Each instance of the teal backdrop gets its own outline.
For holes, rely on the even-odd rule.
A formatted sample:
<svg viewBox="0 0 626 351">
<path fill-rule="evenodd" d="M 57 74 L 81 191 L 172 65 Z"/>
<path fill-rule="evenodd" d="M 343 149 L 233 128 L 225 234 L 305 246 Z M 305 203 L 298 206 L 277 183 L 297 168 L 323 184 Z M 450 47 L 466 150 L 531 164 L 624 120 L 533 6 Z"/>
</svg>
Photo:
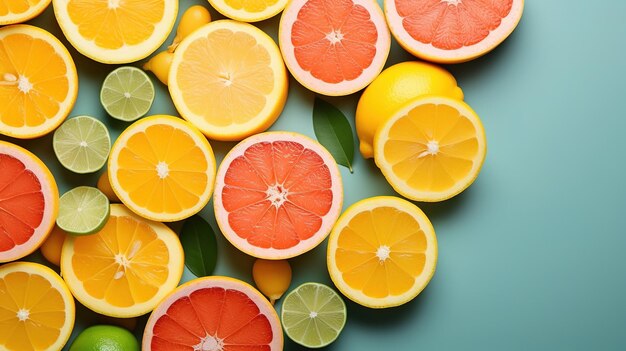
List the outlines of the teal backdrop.
<svg viewBox="0 0 626 351">
<path fill-rule="evenodd" d="M 585 1 L 526 1 L 523 19 L 513 34 L 498 49 L 472 62 L 446 67 L 456 76 L 468 102 L 482 118 L 488 141 L 488 154 L 480 176 L 468 190 L 451 200 L 434 204 L 418 204 L 432 220 L 439 242 L 439 259 L 436 274 L 427 288 L 413 301 L 401 307 L 374 311 L 347 301 L 348 320 L 342 335 L 328 350 L 626 350 L 626 236 L 624 211 L 626 207 L 626 159 L 625 64 L 626 4 L 623 0 Z M 104 78 L 115 66 L 98 64 L 77 53 L 64 38 L 50 9 L 30 23 L 46 28 L 64 41 L 75 59 L 80 77 L 79 97 L 71 116 L 88 114 L 107 122 L 114 139 L 127 124 L 110 119 L 99 103 L 99 89 Z M 353 174 L 341 166 L 345 187 L 345 206 L 366 197 L 394 193 L 373 163 L 356 154 Z M 314 95 L 291 79 L 287 106 L 271 130 L 291 130 L 314 136 L 311 115 Z M 29 141 L 10 140 L 31 149 L 45 161 L 55 175 L 62 193 L 79 184 L 95 185 L 99 174 L 75 175 L 63 169 L 51 152 L 52 136 Z M 291 288 L 309 280 L 332 285 L 325 265 L 325 243 L 309 253 L 291 260 L 294 277 Z M 218 235 L 219 257 L 215 274 L 232 276 L 251 282 L 252 258 L 240 253 Z M 165 87 L 151 75 L 158 92 L 150 114 L 177 114 Z M 354 128 L 354 114 L 359 93 L 347 97 L 326 99 L 344 111 Z M 75 333 L 98 321 L 95 315 L 80 306 Z M 394 42 L 387 65 L 413 59 Z M 279 17 L 257 24 L 276 38 Z M 211 142 L 219 160 L 234 143 Z M 211 204 L 200 213 L 217 229 Z M 202 0 L 180 0 L 181 12 L 192 4 L 209 4 Z M 302 349 L 287 339 L 285 351 Z M 141 337 L 143 317 L 135 333 Z M 43 261 L 38 252 L 28 259 Z M 186 270 L 184 280 L 193 279 L 192 273 Z"/>
</svg>

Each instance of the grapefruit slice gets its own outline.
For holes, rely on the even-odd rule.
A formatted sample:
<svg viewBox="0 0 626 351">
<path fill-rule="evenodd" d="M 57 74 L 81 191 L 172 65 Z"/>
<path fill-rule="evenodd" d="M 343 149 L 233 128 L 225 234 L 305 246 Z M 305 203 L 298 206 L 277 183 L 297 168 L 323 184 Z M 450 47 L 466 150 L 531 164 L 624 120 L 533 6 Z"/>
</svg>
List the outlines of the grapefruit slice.
<svg viewBox="0 0 626 351">
<path fill-rule="evenodd" d="M 53 228 L 58 211 L 58 190 L 57 185 L 50 171 L 38 157 L 21 147 L 4 141 L 0 141 L 0 263 L 17 260 L 31 253 L 41 245 Z"/>
<path fill-rule="evenodd" d="M 332 96 L 348 95 L 364 88 L 381 72 L 389 53 L 391 39 L 383 14 L 375 0 L 292 0 L 286 7 L 281 17 L 279 32 L 279 43 L 286 65 L 291 73 L 303 86 L 317 93 Z"/>
<path fill-rule="evenodd" d="M 213 276 L 193 280 L 181 286 L 163 300 L 150 316 L 144 331 L 142 345 L 144 351 L 180 350 L 191 351 L 227 350 L 234 351 L 274 351 L 283 350 L 283 335 L 278 317 L 273 307 L 256 289 L 244 282 L 226 277 Z"/>
<path fill-rule="evenodd" d="M 385 14 L 390 30 L 402 47 L 414 55 L 426 60 L 442 63 L 458 63 L 468 61 L 483 55 L 495 48 L 511 34 L 521 19 L 525 0 L 384 0 Z"/>
<path fill-rule="evenodd" d="M 215 216 L 222 233 L 235 247 L 252 256 L 268 259 L 284 259 L 296 256 L 311 250 L 327 237 L 342 208 L 343 188 L 338 167 L 329 152 L 317 142 L 303 135 L 289 132 L 267 132 L 250 137 L 239 143 L 226 155 L 218 170 L 214 200 Z"/>
</svg>

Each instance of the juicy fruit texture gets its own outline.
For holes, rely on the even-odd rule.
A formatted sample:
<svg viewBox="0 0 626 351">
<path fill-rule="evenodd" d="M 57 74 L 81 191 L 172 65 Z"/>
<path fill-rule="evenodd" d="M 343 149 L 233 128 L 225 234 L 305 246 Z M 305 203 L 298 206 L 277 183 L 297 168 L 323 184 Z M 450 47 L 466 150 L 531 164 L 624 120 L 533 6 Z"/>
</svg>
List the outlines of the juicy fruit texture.
<svg viewBox="0 0 626 351">
<path fill-rule="evenodd" d="M 45 259 L 54 265 L 59 266 L 61 257 L 62 248 L 64 241 L 68 234 L 60 228 L 55 225 L 51 232 L 47 238 L 43 243 L 40 248 L 40 250 Z"/>
<path fill-rule="evenodd" d="M 69 234 L 78 235 L 83 235 L 92 234 L 100 230 L 107 223 L 110 208 L 108 199 L 101 191 L 96 188 L 85 186 L 80 186 L 70 190 L 61 196 L 59 202 L 59 212 L 56 220 L 57 226 Z"/>
<path fill-rule="evenodd" d="M 276 300 L 280 299 L 289 287 L 292 277 L 292 271 L 289 262 L 286 260 L 274 260 L 256 259 L 253 265 L 253 269 L 252 273 L 255 284 L 262 293 L 269 298 L 273 306 Z"/>
<path fill-rule="evenodd" d="M 492 50 L 508 37 L 514 30 L 521 18 L 525 0 L 494 0 L 490 1 L 474 0 L 385 0 L 384 4 L 386 17 L 393 35 L 403 47 L 414 55 L 427 60 L 443 63 L 455 63 L 464 62 L 478 57 Z"/>
<path fill-rule="evenodd" d="M 174 56 L 172 52 L 165 51 L 160 52 L 143 65 L 142 68 L 147 71 L 152 71 L 154 74 L 163 84 L 168 85 L 169 73 Z"/>
<path fill-rule="evenodd" d="M 126 318 L 139 316 L 152 310 L 162 298 L 176 287 L 183 273 L 184 256 L 181 244 L 176 234 L 164 224 L 143 219 L 139 217 L 120 204 L 112 204 L 108 221 L 100 231 L 92 235 L 80 236 L 69 236 L 64 243 L 61 261 L 61 272 L 74 296 L 84 305 L 95 312 L 109 316 Z"/>
<path fill-rule="evenodd" d="M 286 65 L 295 79 L 308 89 L 321 94 L 334 96 L 351 94 L 366 87 L 382 70 L 390 50 L 390 35 L 383 14 L 375 0 L 294 0 L 289 2 L 281 17 L 279 32 L 279 42 Z"/>
<path fill-rule="evenodd" d="M 207 8 L 201 5 L 195 5 L 188 8 L 181 17 L 177 30 L 176 35 L 172 43 L 168 48 L 167 52 L 173 53 L 183 39 L 202 26 L 210 22 L 211 18 L 210 13 Z"/>
<path fill-rule="evenodd" d="M 313 249 L 328 235 L 341 210 L 343 198 L 343 186 L 337 164 L 325 148 L 315 141 L 301 134 L 286 132 L 267 132 L 250 137 L 239 143 L 226 155 L 218 171 L 214 201 L 215 216 L 222 233 L 238 249 L 257 258 L 274 259 L 284 259 L 296 256 Z"/>
<path fill-rule="evenodd" d="M 192 123 L 209 138 L 219 140 L 240 140 L 250 135 L 264 131 L 271 126 L 281 113 L 287 98 L 287 74 L 278 48 L 272 39 L 261 30 L 249 24 L 226 20 L 220 20 L 205 25 L 183 40 L 176 50 L 170 71 L 169 82 L 169 89 L 173 102 L 181 116 Z"/>
<path fill-rule="evenodd" d="M 157 49 L 165 40 L 172 29 L 176 19 L 178 10 L 178 1 L 160 0 L 135 0 L 131 1 L 109 0 L 53 0 L 55 16 L 64 34 L 70 43 L 82 54 L 96 61 L 103 63 L 128 63 L 145 58 Z"/>
<path fill-rule="evenodd" d="M 411 300 L 424 289 L 434 274 L 437 258 L 437 241 L 432 225 L 424 213 L 415 205 L 401 198 L 386 196 L 363 199 L 349 207 L 338 220 L 329 238 L 327 261 L 330 276 L 337 287 L 346 297 L 363 306 L 374 308 L 385 308 L 401 305 Z"/>
<path fill-rule="evenodd" d="M 107 197 L 110 202 L 117 203 L 121 202 L 113 190 L 109 181 L 108 172 L 108 170 L 105 170 L 100 176 L 97 183 L 97 188 Z"/>
<path fill-rule="evenodd" d="M 53 139 L 53 147 L 55 155 L 61 164 L 67 169 L 76 173 L 90 173 L 95 172 L 102 168 L 106 161 L 110 151 L 111 145 L 110 137 L 107 127 L 101 122 L 93 117 L 85 116 L 79 116 L 67 120 L 54 132 Z"/>
<path fill-rule="evenodd" d="M 420 95 L 433 94 L 445 96 L 460 100 L 464 98 L 463 91 L 457 85 L 456 79 L 446 70 L 438 66 L 429 63 L 416 61 L 407 61 L 388 67 L 365 89 L 358 102 L 355 117 L 356 130 L 360 143 L 360 151 L 364 158 L 370 158 L 374 157 L 373 140 L 376 132 L 381 125 L 397 110 L 412 99 Z"/>
<path fill-rule="evenodd" d="M 336 340 L 345 325 L 347 317 L 346 305 L 340 296 L 332 289 L 325 285 L 317 283 L 304 283 L 289 293 L 286 297 L 281 308 L 281 319 L 286 334 L 295 342 L 309 348 L 319 348 L 324 347 Z"/>
<path fill-rule="evenodd" d="M 125 329 L 117 326 L 107 325 L 97 325 L 84 329 L 74 340 L 68 351 L 139 351 L 140 347 L 138 341 L 132 333 Z"/>
<path fill-rule="evenodd" d="M 147 74 L 140 69 L 130 66 L 124 66 L 116 69 L 108 74 L 103 83 L 100 94 L 100 100 L 107 113 L 112 117 L 124 121 L 134 121 L 147 113 L 152 105 L 155 94 L 154 86 Z"/>
<path fill-rule="evenodd" d="M 0 28 L 0 134 L 18 138 L 34 138 L 47 134 L 60 125 L 73 108 L 78 92 L 78 81 L 76 67 L 68 51 L 59 40 L 45 30 L 29 25 L 16 25 Z"/>
<path fill-rule="evenodd" d="M 432 96 L 424 96 L 411 101 L 396 113 L 379 128 L 374 141 L 376 165 L 380 168 L 386 179 L 398 193 L 412 200 L 430 202 L 446 200 L 458 194 L 470 186 L 477 177 L 486 156 L 486 139 L 482 123 L 474 111 L 464 102 L 444 97 Z"/>
<path fill-rule="evenodd" d="M 225 16 L 238 21 L 247 22 L 255 22 L 264 20 L 273 17 L 283 10 L 288 2 L 288 0 L 245 0 L 241 1 L 237 0 L 209 0 L 209 3 L 219 12 Z"/>
<path fill-rule="evenodd" d="M 58 200 L 59 196 L 57 185 L 50 171 L 39 158 L 25 149 L 13 144 L 0 140 L 0 263 L 17 260 L 35 251 L 46 238 L 52 229 L 58 212 Z"/>
<path fill-rule="evenodd" d="M 216 164 L 212 149 L 205 137 L 190 124 L 176 117 L 159 115 L 141 119 L 130 126 L 121 133 L 113 146 L 108 164 L 109 180 L 113 189 L 122 202 L 140 216 L 157 221 L 175 221 L 190 217 L 201 210 L 209 202 L 213 187 Z"/>
<path fill-rule="evenodd" d="M 27 21 L 37 16 L 47 8 L 51 0 L 29 0 L 25 1 L 7 0 L 0 0 L 0 25 L 3 25 L 19 23 Z"/>
<path fill-rule="evenodd" d="M 0 349 L 7 351 L 34 351 L 43 350 L 52 351 L 61 350 L 69 338 L 75 321 L 75 307 L 73 298 L 63 280 L 53 271 L 49 268 L 39 264 L 27 262 L 15 262 L 0 266 L 0 319 L 2 327 L 0 331 Z"/>
<path fill-rule="evenodd" d="M 192 280 L 182 285 L 164 299 L 150 316 L 145 329 L 142 343 L 144 351 L 200 350 L 283 351 L 283 335 L 278 317 L 274 309 L 262 295 L 247 283 L 228 277 L 211 276 Z"/>
</svg>

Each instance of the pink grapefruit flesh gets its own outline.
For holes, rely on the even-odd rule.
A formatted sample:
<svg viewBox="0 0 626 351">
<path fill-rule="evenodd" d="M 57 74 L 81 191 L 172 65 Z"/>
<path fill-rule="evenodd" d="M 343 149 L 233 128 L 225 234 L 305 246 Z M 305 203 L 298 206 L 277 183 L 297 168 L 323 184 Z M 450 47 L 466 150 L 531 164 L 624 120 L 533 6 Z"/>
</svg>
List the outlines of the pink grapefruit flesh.
<svg viewBox="0 0 626 351">
<path fill-rule="evenodd" d="M 152 313 L 145 328 L 142 345 L 145 351 L 278 351 L 283 349 L 283 334 L 277 314 L 269 302 L 255 289 L 246 283 L 232 278 L 213 276 L 193 280 L 181 286 L 163 300 Z"/>
<path fill-rule="evenodd" d="M 279 34 L 279 43 L 286 65 L 294 77 L 307 88 L 321 94 L 334 96 L 351 94 L 364 88 L 381 72 L 390 50 L 390 35 L 382 12 L 375 0 L 291 0 L 281 15 Z"/>
<path fill-rule="evenodd" d="M 31 253 L 41 245 L 52 229 L 55 221 L 58 209 L 58 189 L 53 177 L 49 170 L 35 155 L 20 147 L 0 140 L 0 262 L 7 262 L 19 259 Z"/>
<path fill-rule="evenodd" d="M 286 132 L 268 132 L 253 136 L 236 145 L 224 159 L 218 171 L 214 201 L 216 219 L 221 231 L 230 242 L 242 251 L 256 257 L 268 259 L 283 259 L 297 256 L 314 248 L 328 235 L 341 210 L 343 198 L 341 177 L 335 161 L 325 148 L 315 141 L 301 134 Z"/>
<path fill-rule="evenodd" d="M 516 27 L 522 15 L 524 4 L 523 0 L 385 0 L 384 4 L 386 17 L 392 33 L 401 45 L 415 56 L 428 60 L 441 63 L 455 63 L 464 62 L 478 57 L 492 50 L 508 37 Z"/>
</svg>

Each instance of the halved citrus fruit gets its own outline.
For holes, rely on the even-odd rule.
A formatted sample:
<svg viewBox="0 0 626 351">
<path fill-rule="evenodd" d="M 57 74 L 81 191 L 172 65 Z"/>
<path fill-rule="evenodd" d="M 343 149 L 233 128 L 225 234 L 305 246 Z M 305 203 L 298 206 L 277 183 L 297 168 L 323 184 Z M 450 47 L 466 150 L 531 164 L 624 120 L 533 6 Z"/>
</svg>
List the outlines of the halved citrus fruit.
<svg viewBox="0 0 626 351">
<path fill-rule="evenodd" d="M 40 264 L 27 262 L 15 262 L 0 266 L 0 349 L 6 351 L 56 351 L 61 350 L 69 338 L 75 321 L 75 307 L 74 300 L 65 283 L 58 274 L 49 268 Z"/>
<path fill-rule="evenodd" d="M 114 144 L 109 157 L 108 168 L 109 181 L 115 193 L 121 201 L 133 211 L 143 217 L 154 220 L 165 222 L 181 220 L 189 217 L 200 211 L 209 202 L 212 192 L 216 166 L 214 155 L 211 146 L 204 136 L 192 125 L 178 117 L 160 115 L 144 118 L 134 123 L 122 132 Z"/>
<path fill-rule="evenodd" d="M 68 236 L 64 242 L 61 258 L 61 272 L 72 293 L 83 305 L 96 312 L 108 316 L 126 318 L 139 316 L 151 311 L 161 299 L 176 288 L 182 276 L 184 263 L 183 249 L 177 235 L 168 227 L 162 223 L 150 221 L 139 217 L 120 204 L 112 204 L 108 221 L 100 231 L 92 235 L 78 236 Z"/>
<path fill-rule="evenodd" d="M 96 61 L 104 63 L 128 63 L 145 58 L 157 49 L 165 40 L 174 26 L 178 11 L 178 1 L 164 0 L 53 0 L 55 16 L 64 34 L 70 43 L 82 54 Z"/>
<path fill-rule="evenodd" d="M 423 59 L 441 63 L 460 63 L 476 58 L 492 50 L 508 37 L 513 31 L 521 19 L 525 0 L 384 0 L 385 13 L 390 30 L 402 47 L 414 55 Z"/>
<path fill-rule="evenodd" d="M 220 20 L 205 25 L 192 33 L 181 42 L 175 52 L 168 79 L 170 95 L 181 116 L 192 123 L 211 139 L 222 140 L 240 140 L 250 135 L 264 131 L 271 126 L 281 113 L 287 98 L 287 74 L 278 48 L 271 37 L 252 25 L 229 20 Z"/>
<path fill-rule="evenodd" d="M 182 285 L 164 299 L 155 309 L 149 317 L 143 336 L 142 346 L 145 351 L 197 350 L 202 351 L 279 351 L 283 350 L 283 334 L 277 314 L 271 304 L 255 289 L 245 282 L 228 277 L 212 276 L 192 280 Z"/>
<path fill-rule="evenodd" d="M 255 22 L 264 20 L 274 16 L 284 9 L 288 1 L 289 0 L 209 0 L 210 4 L 219 12 L 225 16 L 235 20 L 246 22 Z"/>
<path fill-rule="evenodd" d="M 343 186 L 337 164 L 327 150 L 317 142 L 303 135 L 289 132 L 266 132 L 248 138 L 238 144 L 227 154 L 219 167 L 214 198 L 214 205 L 216 220 L 223 234 L 235 247 L 252 256 L 268 259 L 284 259 L 299 255 L 312 249 L 327 237 L 342 208 Z"/>
<path fill-rule="evenodd" d="M 380 73 L 384 66 L 389 53 L 391 40 L 384 16 L 376 0 L 340 0 L 336 1 L 320 0 L 293 0 L 288 3 L 281 17 L 279 32 L 279 44 L 287 67 L 296 80 L 308 89 L 321 94 L 334 96 L 351 94 L 364 88 Z"/>
<path fill-rule="evenodd" d="M 51 0 L 25 0 L 21 1 L 11 0 L 0 0 L 0 25 L 3 25 L 19 23 L 27 21 L 37 16 L 43 12 L 51 2 Z"/>
<path fill-rule="evenodd" d="M 47 31 L 30 25 L 15 25 L 0 28 L 0 134 L 18 138 L 35 138 L 49 133 L 61 124 L 73 108 L 78 92 L 78 81 L 76 67 L 69 53 L 60 41 Z"/>
<path fill-rule="evenodd" d="M 387 180 L 398 193 L 412 200 L 430 202 L 446 200 L 460 193 L 472 184 L 479 174 L 486 155 L 486 137 L 481 121 L 474 111 L 463 101 L 445 97 L 432 95 L 417 98 L 409 102 L 388 119 L 379 129 L 374 139 L 374 160 Z"/>
<path fill-rule="evenodd" d="M 364 306 L 374 308 L 385 308 L 401 305 L 411 300 L 424 289 L 434 274 L 437 258 L 437 240 L 431 223 L 424 213 L 415 205 L 401 198 L 389 196 L 381 196 L 362 200 L 350 206 L 340 217 L 329 238 L 327 257 L 327 264 L 331 279 L 343 294 L 355 302 Z"/>
<path fill-rule="evenodd" d="M 47 167 L 39 158 L 22 147 L 0 140 L 0 263 L 19 259 L 35 251 L 47 237 L 53 228 L 58 212 L 59 197 L 57 185 L 53 176 Z"/>
</svg>

